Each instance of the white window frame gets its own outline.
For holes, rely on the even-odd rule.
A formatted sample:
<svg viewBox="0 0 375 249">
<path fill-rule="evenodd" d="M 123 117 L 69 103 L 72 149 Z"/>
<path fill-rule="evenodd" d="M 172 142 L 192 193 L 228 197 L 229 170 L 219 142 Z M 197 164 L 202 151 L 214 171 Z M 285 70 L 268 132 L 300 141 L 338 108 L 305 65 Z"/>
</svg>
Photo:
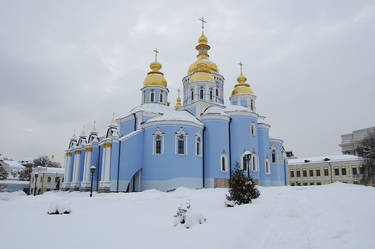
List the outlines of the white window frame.
<svg viewBox="0 0 375 249">
<path fill-rule="evenodd" d="M 275 146 L 272 146 L 271 149 L 271 162 L 272 164 L 276 164 L 278 160 L 277 149 Z M 273 160 L 273 152 L 275 152 L 275 162 L 273 162 L 272 158 Z"/>
<path fill-rule="evenodd" d="M 249 151 L 245 151 L 241 156 L 241 170 L 245 170 L 244 167 L 243 162 L 244 156 L 250 154 L 251 155 L 253 154 Z M 252 162 L 249 162 L 249 168 L 251 163 Z M 246 170 L 247 172 L 247 169 Z"/>
<path fill-rule="evenodd" d="M 163 155 L 164 153 L 164 133 L 160 131 L 160 128 L 156 128 L 158 129 L 154 132 L 153 136 L 153 140 L 152 147 L 153 145 L 152 154 L 155 155 Z M 156 153 L 156 136 L 158 136 L 158 134 L 161 138 L 161 153 Z"/>
<path fill-rule="evenodd" d="M 268 158 L 266 158 L 265 163 L 265 174 L 271 174 L 271 167 L 270 162 Z M 268 163 L 268 168 L 267 166 Z"/>
<path fill-rule="evenodd" d="M 179 155 L 183 156 L 188 154 L 188 134 L 184 131 L 182 127 L 180 127 L 179 131 L 175 133 L 175 155 Z M 181 135 L 184 137 L 184 152 L 186 153 L 182 154 L 178 153 L 178 140 Z"/>
<path fill-rule="evenodd" d="M 150 101 L 148 102 L 154 103 L 155 101 L 155 94 L 154 90 L 151 90 L 150 93 Z"/>
<path fill-rule="evenodd" d="M 227 157 L 225 153 L 222 153 L 220 157 L 220 168 L 221 172 L 227 172 L 228 170 L 228 162 Z M 224 169 L 223 171 L 223 166 L 222 161 L 223 163 L 223 159 L 224 157 L 225 166 L 224 164 Z"/>
<path fill-rule="evenodd" d="M 200 133 L 201 132 L 198 132 L 195 137 L 195 155 L 199 157 L 202 157 L 202 137 Z M 200 139 L 199 154 L 197 154 L 198 138 Z"/>
<path fill-rule="evenodd" d="M 256 129 L 255 124 L 253 121 L 250 126 L 250 132 L 252 136 L 256 136 Z"/>
<path fill-rule="evenodd" d="M 252 168 L 251 168 L 253 172 L 255 172 L 259 170 L 259 163 L 258 158 L 256 152 L 253 152 L 252 155 L 252 160 L 251 158 L 252 162 Z M 255 162 L 255 166 L 254 163 L 254 161 Z M 254 160 L 255 157 L 255 161 Z"/>
</svg>

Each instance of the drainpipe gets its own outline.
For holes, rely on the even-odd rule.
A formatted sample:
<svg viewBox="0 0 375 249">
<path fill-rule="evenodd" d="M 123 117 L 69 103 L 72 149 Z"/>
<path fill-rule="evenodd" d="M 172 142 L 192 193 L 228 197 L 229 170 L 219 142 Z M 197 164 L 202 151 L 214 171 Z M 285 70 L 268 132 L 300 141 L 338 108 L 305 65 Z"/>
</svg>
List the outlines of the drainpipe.
<svg viewBox="0 0 375 249">
<path fill-rule="evenodd" d="M 202 141 L 203 139 L 202 144 L 202 188 L 205 188 L 205 145 L 204 147 L 205 141 L 205 131 L 206 127 L 204 126 L 203 128 Z"/>
<path fill-rule="evenodd" d="M 228 133 L 229 147 L 228 152 L 229 156 L 228 154 L 229 160 L 229 166 L 230 180 L 231 180 L 232 172 L 231 155 L 231 125 L 232 119 L 230 116 L 228 124 Z M 229 181 L 229 186 L 230 184 L 230 182 L 232 181 Z"/>
<path fill-rule="evenodd" d="M 99 185 L 99 162 L 101 153 L 100 150 L 100 146 L 98 143 L 98 148 L 97 163 L 97 167 L 96 174 L 97 174 L 96 178 L 97 186 L 96 191 L 98 191 Z"/>
<path fill-rule="evenodd" d="M 118 194 L 119 190 L 119 181 L 120 165 L 120 161 L 121 155 L 120 157 L 121 147 L 121 142 L 119 139 L 119 148 L 118 159 L 118 163 L 117 178 L 117 187 L 116 191 Z"/>
</svg>

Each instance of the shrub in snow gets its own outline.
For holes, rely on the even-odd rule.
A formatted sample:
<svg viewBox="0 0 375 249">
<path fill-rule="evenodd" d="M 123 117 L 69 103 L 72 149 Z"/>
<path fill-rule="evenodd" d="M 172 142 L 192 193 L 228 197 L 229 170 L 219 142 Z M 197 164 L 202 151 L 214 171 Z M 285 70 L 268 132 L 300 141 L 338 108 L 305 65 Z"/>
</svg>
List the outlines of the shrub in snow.
<svg viewBox="0 0 375 249">
<path fill-rule="evenodd" d="M 251 176 L 246 176 L 243 170 L 240 169 L 237 161 L 234 170 L 231 175 L 230 184 L 229 195 L 226 196 L 226 198 L 229 202 L 224 203 L 229 207 L 233 207 L 235 203 L 238 205 L 251 203 L 253 199 L 259 198 L 260 194 L 259 190 L 257 189 L 253 180 Z"/>
<path fill-rule="evenodd" d="M 174 226 L 176 226 L 180 224 L 183 224 L 187 229 L 197 223 L 201 224 L 205 222 L 206 222 L 206 220 L 201 213 L 193 212 L 191 208 L 190 202 L 186 202 L 185 205 L 181 205 L 178 208 L 176 215 L 174 216 L 175 218 Z"/>
<path fill-rule="evenodd" d="M 56 200 L 52 202 L 51 202 L 48 209 L 47 213 L 50 214 L 70 214 L 71 212 L 70 204 L 66 201 L 60 200 Z"/>
</svg>

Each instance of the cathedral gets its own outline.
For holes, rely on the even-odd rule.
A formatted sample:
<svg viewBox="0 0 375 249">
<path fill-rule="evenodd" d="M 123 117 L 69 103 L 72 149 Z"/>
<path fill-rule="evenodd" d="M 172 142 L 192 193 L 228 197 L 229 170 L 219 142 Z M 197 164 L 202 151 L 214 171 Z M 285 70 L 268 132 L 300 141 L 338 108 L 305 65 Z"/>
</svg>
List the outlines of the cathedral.
<svg viewBox="0 0 375 249">
<path fill-rule="evenodd" d="M 73 191 L 89 191 L 93 178 L 93 189 L 102 192 L 130 192 L 154 189 L 169 191 L 179 187 L 200 188 L 228 187 L 231 172 L 238 166 L 253 177 L 259 186 L 274 186 L 287 185 L 287 162 L 282 140 L 269 137 L 270 125 L 265 122 L 265 117 L 256 112 L 256 97 L 241 69 L 236 83 L 229 99 L 230 104 L 224 105 L 224 77 L 220 73 L 217 65 L 210 60 L 208 52 L 211 48 L 204 33 L 204 19 L 202 18 L 202 33 L 195 48 L 198 52 L 197 59 L 188 69 L 187 74 L 182 80 L 182 99 L 179 92 L 175 107 L 169 105 L 167 81 L 161 70 L 162 66 L 157 60 L 157 49 L 155 49 L 155 61 L 150 64 L 150 70 L 145 78 L 141 90 L 141 104 L 135 107 L 126 115 L 112 119 L 105 134 L 98 135 L 95 125 L 87 136 L 84 132 L 78 137 L 73 135 L 65 152 L 64 164 L 65 168 L 63 189 Z M 92 175 L 90 170 L 94 166 L 95 170 Z"/>
</svg>

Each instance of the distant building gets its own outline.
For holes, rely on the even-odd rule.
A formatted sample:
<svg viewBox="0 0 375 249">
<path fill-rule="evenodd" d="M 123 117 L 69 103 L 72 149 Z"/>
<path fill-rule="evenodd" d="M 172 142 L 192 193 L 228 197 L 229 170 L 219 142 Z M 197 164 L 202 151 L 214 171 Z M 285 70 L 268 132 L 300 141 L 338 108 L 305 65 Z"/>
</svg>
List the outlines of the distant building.
<svg viewBox="0 0 375 249">
<path fill-rule="evenodd" d="M 5 158 L 1 156 L 0 159 L 0 167 L 3 167 L 8 174 L 7 179 L 10 180 L 17 180 L 19 179 L 19 175 L 25 168 L 22 164 L 17 161 L 8 159 L 5 159 Z M 3 180 L 5 180 L 4 178 Z"/>
<path fill-rule="evenodd" d="M 286 151 L 286 156 L 288 160 L 291 159 L 295 159 L 298 157 L 294 156 L 294 155 L 293 151 Z"/>
<path fill-rule="evenodd" d="M 341 135 L 341 143 L 338 145 L 342 148 L 342 153 L 345 154 L 356 155 L 356 149 L 362 139 L 363 139 L 372 133 L 375 133 L 375 127 L 369 127 L 371 128 L 367 128 L 353 131 L 352 133 L 346 134 Z"/>
<path fill-rule="evenodd" d="M 36 194 L 41 194 L 48 191 L 59 190 L 64 179 L 64 168 L 43 167 L 39 166 L 35 168 L 34 168 L 31 174 L 30 187 L 30 193 L 33 194 L 36 188 Z"/>
<path fill-rule="evenodd" d="M 288 160 L 289 185 L 293 186 L 310 185 L 319 185 L 332 183 L 337 181 L 345 183 L 350 183 L 359 184 L 360 176 L 362 172 L 362 166 L 363 158 L 352 155 L 337 155 L 333 156 L 294 159 Z"/>
</svg>

